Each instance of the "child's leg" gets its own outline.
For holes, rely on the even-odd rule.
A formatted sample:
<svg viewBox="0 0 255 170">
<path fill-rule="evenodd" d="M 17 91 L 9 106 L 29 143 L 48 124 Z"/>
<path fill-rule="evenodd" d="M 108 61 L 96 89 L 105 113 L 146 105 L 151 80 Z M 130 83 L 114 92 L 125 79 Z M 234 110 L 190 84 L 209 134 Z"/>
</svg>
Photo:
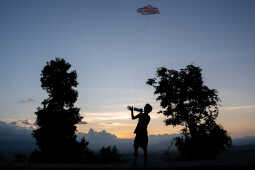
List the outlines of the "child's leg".
<svg viewBox="0 0 255 170">
<path fill-rule="evenodd" d="M 143 144 L 144 158 L 144 166 L 146 166 L 148 156 L 147 151 L 148 142 L 148 138 L 147 133 L 144 138 Z"/>
<path fill-rule="evenodd" d="M 138 145 L 134 144 L 134 165 L 136 165 L 138 153 Z"/>
<path fill-rule="evenodd" d="M 138 155 L 138 146 L 134 145 L 134 157 L 136 158 Z"/>
<path fill-rule="evenodd" d="M 147 147 L 143 147 L 144 155 L 144 165 L 146 165 L 148 156 L 147 153 Z"/>
</svg>

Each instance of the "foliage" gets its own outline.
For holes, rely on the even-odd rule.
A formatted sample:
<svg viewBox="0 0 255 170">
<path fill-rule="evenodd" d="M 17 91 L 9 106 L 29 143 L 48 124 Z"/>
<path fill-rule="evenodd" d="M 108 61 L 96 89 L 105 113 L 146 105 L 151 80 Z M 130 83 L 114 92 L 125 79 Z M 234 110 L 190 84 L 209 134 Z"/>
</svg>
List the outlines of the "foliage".
<svg viewBox="0 0 255 170">
<path fill-rule="evenodd" d="M 13 156 L 15 156 L 15 162 L 26 162 L 28 160 L 28 156 L 25 154 L 21 153 L 17 153 Z"/>
<path fill-rule="evenodd" d="M 73 89 L 78 85 L 77 79 L 77 75 L 76 71 L 68 71 L 72 66 L 63 59 L 56 58 L 55 60 L 52 60 L 46 64 L 41 73 L 41 86 L 48 94 L 48 98 L 42 101 L 42 107 L 38 107 L 37 111 L 35 113 L 37 117 L 36 122 L 39 128 L 33 131 L 33 135 L 39 148 L 38 153 L 36 154 L 41 153 L 40 157 L 48 160 L 65 161 L 70 161 L 77 160 L 82 153 L 87 151 L 87 147 L 88 143 L 83 139 L 80 143 L 76 139 L 76 124 L 80 122 L 82 118 L 79 113 L 80 109 L 74 106 L 78 96 L 77 90 Z"/>
<path fill-rule="evenodd" d="M 180 153 L 180 158 L 183 159 L 216 159 L 216 156 L 222 152 L 230 148 L 232 144 L 232 141 L 230 135 L 229 137 L 226 130 L 225 130 L 220 126 L 216 124 L 214 126 L 209 128 L 210 129 L 204 127 L 203 125 L 199 126 L 199 131 L 196 135 L 192 136 L 188 135 L 185 135 L 175 138 L 175 145 Z"/>
<path fill-rule="evenodd" d="M 213 120 L 217 117 L 218 113 L 218 103 L 219 99 L 217 95 L 217 91 L 214 89 L 210 89 L 203 84 L 201 73 L 201 69 L 193 65 L 188 65 L 185 69 L 181 69 L 179 72 L 175 70 L 169 70 L 163 67 L 159 68 L 157 71 L 157 78 L 149 79 L 147 83 L 155 88 L 154 94 L 158 95 L 156 100 L 160 101 L 160 105 L 164 109 L 159 112 L 162 113 L 168 118 L 165 121 L 166 124 L 175 126 L 178 125 L 183 125 L 189 129 L 191 134 L 202 121 L 208 121 Z"/>
<path fill-rule="evenodd" d="M 120 161 L 120 155 L 116 146 L 110 147 L 112 146 L 107 146 L 109 147 L 102 147 L 100 150 L 100 155 L 103 162 L 113 162 Z"/>
<path fill-rule="evenodd" d="M 165 121 L 166 125 L 171 125 L 175 126 L 179 125 L 183 126 L 182 132 L 183 136 L 176 138 L 176 146 L 181 153 L 191 156 L 189 153 L 193 153 L 203 155 L 216 155 L 220 152 L 225 150 L 229 146 L 231 145 L 231 138 L 229 137 L 224 129 L 215 123 L 217 117 L 219 113 L 219 104 L 220 100 L 216 89 L 209 89 L 204 83 L 202 77 L 202 70 L 199 66 L 189 65 L 179 71 L 175 70 L 169 70 L 163 67 L 157 69 L 156 76 L 155 78 L 148 79 L 147 84 L 155 88 L 154 94 L 158 96 L 155 100 L 159 101 L 162 108 L 158 113 L 163 113 L 166 117 Z M 190 152 L 191 149 L 194 152 Z"/>
</svg>

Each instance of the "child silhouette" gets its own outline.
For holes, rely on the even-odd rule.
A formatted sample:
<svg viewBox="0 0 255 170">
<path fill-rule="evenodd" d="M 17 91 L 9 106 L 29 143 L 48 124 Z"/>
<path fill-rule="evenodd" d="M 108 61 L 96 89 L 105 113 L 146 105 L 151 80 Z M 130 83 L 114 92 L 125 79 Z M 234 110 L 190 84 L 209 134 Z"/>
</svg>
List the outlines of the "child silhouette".
<svg viewBox="0 0 255 170">
<path fill-rule="evenodd" d="M 134 107 L 129 106 L 128 108 L 131 112 L 131 116 L 132 120 L 139 118 L 138 123 L 134 131 L 134 132 L 136 135 L 134 141 L 134 155 L 135 159 L 134 164 L 136 164 L 137 157 L 138 153 L 138 149 L 140 146 L 143 150 L 144 154 L 144 165 L 146 165 L 147 161 L 147 154 L 148 136 L 147 127 L 150 121 L 150 117 L 148 114 L 152 111 L 152 107 L 150 104 L 146 104 L 144 107 L 144 109 L 139 111 L 140 113 L 135 116 L 134 117 L 133 111 L 134 113 Z"/>
</svg>

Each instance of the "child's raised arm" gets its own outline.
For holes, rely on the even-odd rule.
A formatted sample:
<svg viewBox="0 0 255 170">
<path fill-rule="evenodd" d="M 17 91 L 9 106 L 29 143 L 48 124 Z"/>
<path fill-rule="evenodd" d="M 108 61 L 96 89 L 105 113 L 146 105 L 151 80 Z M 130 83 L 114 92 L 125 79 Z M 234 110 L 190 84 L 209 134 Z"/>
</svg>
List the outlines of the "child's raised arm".
<svg viewBox="0 0 255 170">
<path fill-rule="evenodd" d="M 135 116 L 134 117 L 133 110 L 134 112 L 134 108 L 135 107 L 131 106 L 126 107 L 129 108 L 127 109 L 131 111 L 131 116 L 132 120 L 139 118 L 140 114 L 140 113 Z"/>
</svg>

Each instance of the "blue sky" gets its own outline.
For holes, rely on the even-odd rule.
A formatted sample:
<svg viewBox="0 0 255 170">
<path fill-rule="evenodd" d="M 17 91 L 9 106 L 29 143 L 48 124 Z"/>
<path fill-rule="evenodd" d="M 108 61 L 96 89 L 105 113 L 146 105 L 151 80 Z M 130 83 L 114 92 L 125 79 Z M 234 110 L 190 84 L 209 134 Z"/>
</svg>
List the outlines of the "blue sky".
<svg viewBox="0 0 255 170">
<path fill-rule="evenodd" d="M 115 133 L 113 127 L 95 123 L 102 117 L 116 118 L 116 126 L 120 123 L 132 126 L 137 122 L 131 122 L 127 118 L 129 114 L 126 109 L 126 105 L 131 104 L 142 106 L 148 102 L 152 103 L 156 111 L 160 107 L 154 100 L 153 89 L 145 85 L 146 80 L 154 76 L 157 67 L 163 66 L 173 69 L 179 69 L 184 67 L 188 64 L 196 64 L 202 68 L 205 82 L 210 88 L 218 89 L 222 100 L 222 106 L 229 108 L 221 114 L 220 122 L 235 135 L 234 127 L 243 128 L 250 120 L 255 118 L 255 81 L 254 77 L 255 67 L 255 2 L 251 0 L 234 0 L 230 1 L 224 0 L 196 0 L 192 1 L 184 0 L 130 0 L 126 1 L 116 0 L 85 0 L 81 1 L 53 0 L 34 1 L 30 0 L 2 0 L 0 7 L 0 19 L 1 23 L 0 32 L 0 77 L 1 81 L 0 92 L 0 120 L 8 120 L 35 119 L 34 112 L 42 100 L 47 97 L 40 87 L 40 73 L 46 62 L 57 57 L 65 58 L 77 72 L 79 85 L 78 89 L 79 95 L 77 103 L 86 119 L 91 120 L 86 126 L 100 127 Z M 160 15 L 143 16 L 136 13 L 136 9 L 149 3 L 160 9 Z M 171 131 L 163 125 L 163 117 L 154 114 L 156 124 L 151 127 L 160 127 L 164 132 Z M 249 133 L 244 130 L 238 135 L 255 134 L 255 126 L 248 123 Z M 234 123 L 231 119 L 231 114 L 241 119 Z M 250 108 L 247 115 L 243 117 L 244 109 Z M 230 112 L 233 107 L 237 107 L 234 112 Z M 160 130 L 153 132 L 160 134 Z M 117 119 L 122 116 L 122 120 Z"/>
</svg>

